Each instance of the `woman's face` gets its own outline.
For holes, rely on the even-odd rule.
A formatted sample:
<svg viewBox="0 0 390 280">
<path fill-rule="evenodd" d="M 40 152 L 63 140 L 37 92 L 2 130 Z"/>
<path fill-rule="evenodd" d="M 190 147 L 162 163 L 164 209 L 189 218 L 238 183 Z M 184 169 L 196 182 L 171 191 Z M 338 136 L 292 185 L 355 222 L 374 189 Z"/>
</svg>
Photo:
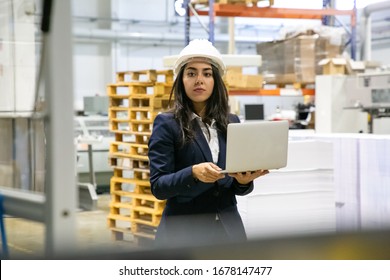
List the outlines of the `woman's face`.
<svg viewBox="0 0 390 280">
<path fill-rule="evenodd" d="M 214 81 L 212 69 L 211 64 L 204 62 L 198 62 L 194 61 L 188 63 L 185 67 L 183 75 L 183 81 L 187 97 L 193 102 L 195 108 L 203 108 L 213 91 L 214 85 Z"/>
</svg>

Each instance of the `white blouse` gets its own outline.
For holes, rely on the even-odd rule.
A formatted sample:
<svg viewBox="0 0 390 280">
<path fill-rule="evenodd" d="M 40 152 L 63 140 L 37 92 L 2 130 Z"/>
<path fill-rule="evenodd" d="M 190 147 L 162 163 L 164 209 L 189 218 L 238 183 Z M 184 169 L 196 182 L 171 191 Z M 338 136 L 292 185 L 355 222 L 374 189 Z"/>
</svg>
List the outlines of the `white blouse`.
<svg viewBox="0 0 390 280">
<path fill-rule="evenodd" d="M 194 114 L 194 117 L 197 121 L 200 126 L 208 144 L 211 151 L 212 157 L 215 164 L 218 162 L 219 150 L 219 145 L 217 129 L 215 120 L 212 120 L 211 125 L 205 124 L 198 115 Z M 208 130 L 210 132 L 210 136 L 208 132 Z"/>
</svg>

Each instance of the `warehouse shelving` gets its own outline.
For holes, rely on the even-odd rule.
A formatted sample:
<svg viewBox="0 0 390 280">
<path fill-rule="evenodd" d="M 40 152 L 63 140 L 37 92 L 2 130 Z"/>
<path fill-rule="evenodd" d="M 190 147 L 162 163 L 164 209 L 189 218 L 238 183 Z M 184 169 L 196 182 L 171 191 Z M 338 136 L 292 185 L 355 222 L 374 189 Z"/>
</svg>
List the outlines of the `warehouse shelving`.
<svg viewBox="0 0 390 280">
<path fill-rule="evenodd" d="M 326 16 L 335 16 L 339 15 L 344 16 L 350 16 L 351 36 L 351 56 L 354 60 L 356 57 L 356 7 L 350 10 L 339 10 L 331 8 L 317 9 L 300 9 L 284 8 L 266 7 L 248 6 L 244 4 L 229 4 L 215 3 L 214 0 L 209 0 L 209 5 L 207 10 L 195 9 L 197 14 L 200 16 L 209 16 L 209 40 L 214 43 L 214 19 L 216 16 L 223 17 L 244 17 L 267 18 L 311 19 L 322 19 Z M 195 14 L 188 8 L 186 15 L 186 20 L 185 31 L 187 43 L 189 42 L 189 36 L 190 24 L 189 17 Z"/>
<path fill-rule="evenodd" d="M 350 16 L 351 36 L 350 42 L 351 44 L 351 56 L 354 60 L 356 56 L 356 6 L 351 10 L 339 10 L 331 8 L 315 9 L 304 9 L 278 8 L 272 7 L 271 2 L 269 7 L 258 7 L 255 5 L 247 5 L 243 2 L 242 4 L 222 3 L 217 3 L 213 0 L 209 0 L 207 9 L 188 9 L 186 15 L 185 36 L 187 45 L 189 41 L 190 23 L 189 17 L 194 15 L 205 16 L 209 16 L 209 41 L 214 42 L 214 19 L 216 16 L 223 17 L 242 17 L 265 18 L 308 19 L 318 19 L 320 20 L 327 16 L 335 16 L 339 15 L 344 16 Z M 249 89 L 229 90 L 229 95 L 239 95 L 282 96 L 285 89 L 281 88 L 271 89 L 260 88 L 262 89 Z M 290 94 L 293 90 L 289 89 L 290 93 L 287 95 L 315 95 L 315 90 L 311 88 L 295 88 L 295 93 Z M 188 0 L 185 4 L 189 5 Z"/>
<path fill-rule="evenodd" d="M 355 15 L 355 10 L 339 10 L 330 8 L 322 9 L 303 9 L 287 8 L 265 7 L 250 6 L 235 4 L 224 4 L 214 3 L 214 12 L 215 16 L 228 17 L 246 17 L 269 18 L 279 18 L 302 19 L 322 19 L 323 16 L 327 16 L 332 15 L 332 16 L 341 15 L 351 16 L 351 23 L 354 23 Z M 196 12 L 200 15 L 208 15 L 208 11 L 203 10 L 199 10 Z"/>
<path fill-rule="evenodd" d="M 263 88 L 259 89 L 230 89 L 229 91 L 229 95 L 240 96 L 254 95 L 255 96 L 300 96 L 309 95 L 314 96 L 315 94 L 315 89 L 308 88 L 294 89 L 284 88 L 266 89 Z"/>
</svg>

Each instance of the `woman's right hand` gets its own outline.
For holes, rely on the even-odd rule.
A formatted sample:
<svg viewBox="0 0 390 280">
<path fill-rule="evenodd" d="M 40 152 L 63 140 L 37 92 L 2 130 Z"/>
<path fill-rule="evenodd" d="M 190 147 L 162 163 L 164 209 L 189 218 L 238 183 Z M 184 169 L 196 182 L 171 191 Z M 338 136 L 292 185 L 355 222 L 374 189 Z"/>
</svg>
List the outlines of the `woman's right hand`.
<svg viewBox="0 0 390 280">
<path fill-rule="evenodd" d="M 204 163 L 197 164 L 192 166 L 192 174 L 194 178 L 202 182 L 207 183 L 213 183 L 220 179 L 222 179 L 226 176 L 219 171 L 223 170 L 212 162 L 206 162 Z"/>
</svg>

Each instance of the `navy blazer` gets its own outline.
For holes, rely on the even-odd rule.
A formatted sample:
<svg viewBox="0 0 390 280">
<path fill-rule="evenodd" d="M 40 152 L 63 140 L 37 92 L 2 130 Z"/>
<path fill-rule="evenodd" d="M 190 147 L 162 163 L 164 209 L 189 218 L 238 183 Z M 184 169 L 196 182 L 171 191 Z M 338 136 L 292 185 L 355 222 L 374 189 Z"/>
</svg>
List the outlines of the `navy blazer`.
<svg viewBox="0 0 390 280">
<path fill-rule="evenodd" d="M 204 162 L 212 162 L 212 154 L 202 131 L 196 120 L 194 120 L 195 140 L 183 146 L 180 143 L 181 136 L 179 126 L 172 113 L 160 113 L 155 119 L 153 126 L 153 131 L 149 141 L 148 156 L 149 156 L 151 189 L 154 196 L 159 199 L 168 200 L 156 235 L 156 242 L 163 246 L 176 246 L 200 245 L 216 242 L 211 240 L 207 230 L 216 219 L 217 214 L 230 241 L 241 241 L 246 240 L 246 236 L 242 221 L 236 206 L 236 195 L 245 195 L 253 191 L 253 182 L 247 185 L 241 185 L 233 178 L 228 175 L 214 183 L 204 183 L 193 178 L 192 173 L 192 166 Z M 219 147 L 220 151 L 217 165 L 221 168 L 225 169 L 226 145 L 226 136 L 218 132 Z M 230 122 L 239 122 L 239 118 L 231 113 Z"/>
</svg>

